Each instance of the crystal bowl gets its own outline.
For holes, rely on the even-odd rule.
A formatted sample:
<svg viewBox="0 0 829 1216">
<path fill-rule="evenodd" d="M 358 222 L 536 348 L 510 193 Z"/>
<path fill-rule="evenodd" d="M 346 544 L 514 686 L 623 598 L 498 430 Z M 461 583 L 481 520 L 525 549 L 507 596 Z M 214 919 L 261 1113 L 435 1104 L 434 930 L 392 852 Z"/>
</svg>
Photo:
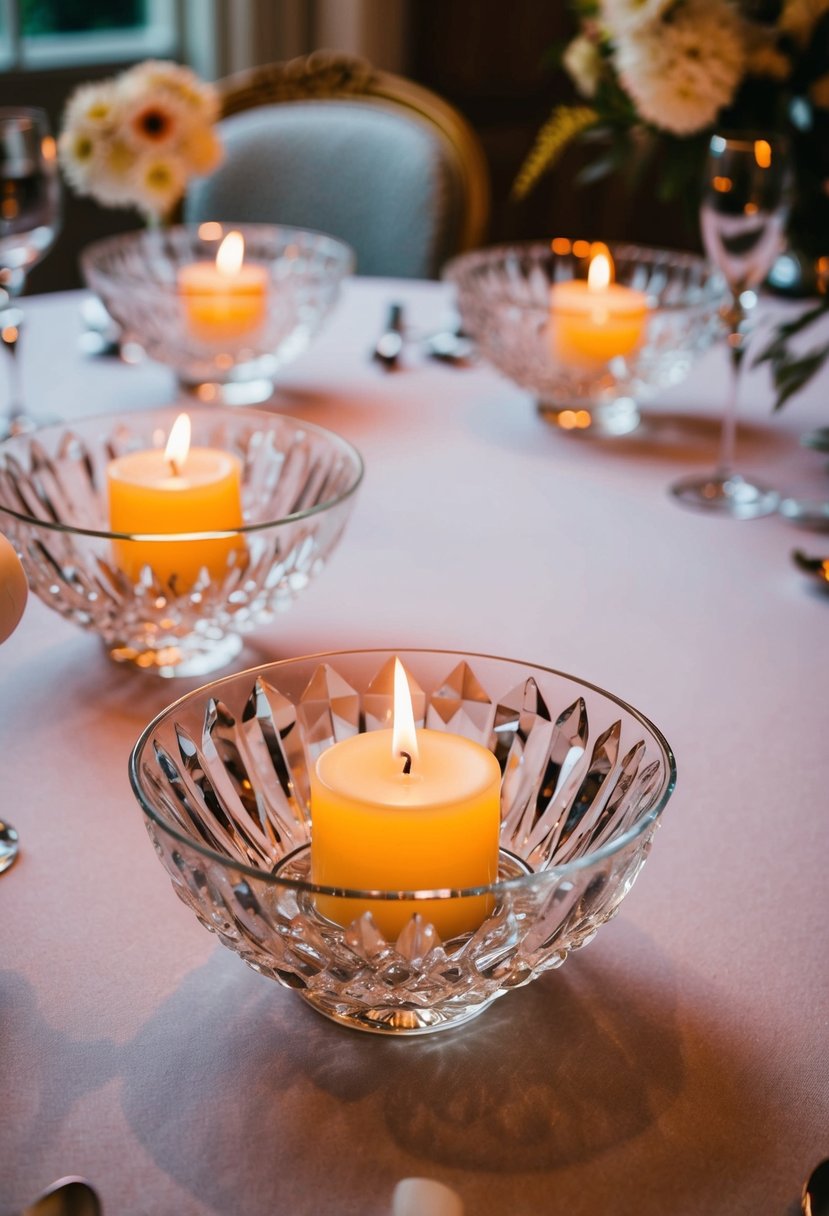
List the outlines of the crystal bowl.
<svg viewBox="0 0 829 1216">
<path fill-rule="evenodd" d="M 243 647 L 240 635 L 270 620 L 275 612 L 287 607 L 324 565 L 343 533 L 363 471 L 361 456 L 347 441 L 324 428 L 283 415 L 250 409 L 189 407 L 194 445 L 224 450 L 239 459 L 242 526 L 226 531 L 172 533 L 121 533 L 110 530 L 108 468 L 113 458 L 163 446 L 181 405 L 161 409 L 98 417 L 46 429 L 0 442 L 0 524 L 20 555 L 32 590 L 59 614 L 100 635 L 112 658 L 162 676 L 203 675 L 229 662 Z"/>
<path fill-rule="evenodd" d="M 224 225 L 212 222 L 136 232 L 101 240 L 88 246 L 80 257 L 84 278 L 122 328 L 122 342 L 138 344 L 150 357 L 175 369 L 181 386 L 203 400 L 233 405 L 257 403 L 273 395 L 275 370 L 305 351 L 336 303 L 343 278 L 354 269 L 354 254 L 346 244 L 322 233 L 264 224 Z M 244 238 L 244 265 L 235 275 L 219 276 L 214 267 L 222 240 L 233 230 Z"/>
<path fill-rule="evenodd" d="M 205 926 L 260 973 L 294 989 L 319 1012 L 342 1024 L 379 1033 L 413 1035 L 455 1026 L 479 1014 L 498 997 L 564 962 L 569 951 L 585 945 L 615 912 L 647 858 L 661 812 L 676 784 L 673 755 L 661 732 L 638 711 L 591 684 L 534 664 L 482 655 L 414 650 L 327 653 L 278 662 L 217 680 L 174 703 L 146 728 L 132 752 L 129 775 L 151 839 L 177 893 Z M 492 750 L 502 771 L 499 879 L 491 885 L 461 890 L 372 891 L 318 886 L 310 882 L 309 855 L 313 830 L 308 777 L 320 754 L 337 740 L 389 725 L 395 655 L 405 665 L 418 725 L 465 736 Z M 432 920 L 472 897 L 483 901 L 479 926 L 443 941 Z M 358 901 L 409 902 L 407 922 L 386 940 L 369 909 L 361 912 Z"/>
<path fill-rule="evenodd" d="M 614 338 L 595 334 L 608 323 L 599 297 L 597 324 L 593 324 L 560 290 L 565 283 L 587 280 L 591 248 L 588 242 L 560 239 L 551 242 L 504 245 L 460 255 L 445 266 L 444 278 L 455 285 L 462 324 L 477 343 L 482 355 L 504 374 L 536 397 L 540 414 L 563 430 L 617 436 L 632 431 L 640 423 L 639 403 L 685 379 L 695 358 L 720 334 L 719 309 L 725 299 L 724 280 L 697 255 L 629 245 L 608 245 L 615 268 L 615 284 L 642 293 L 643 311 L 632 332 L 622 316 L 615 346 L 624 353 L 613 354 Z M 559 294 L 555 307 L 551 306 L 554 292 Z"/>
</svg>

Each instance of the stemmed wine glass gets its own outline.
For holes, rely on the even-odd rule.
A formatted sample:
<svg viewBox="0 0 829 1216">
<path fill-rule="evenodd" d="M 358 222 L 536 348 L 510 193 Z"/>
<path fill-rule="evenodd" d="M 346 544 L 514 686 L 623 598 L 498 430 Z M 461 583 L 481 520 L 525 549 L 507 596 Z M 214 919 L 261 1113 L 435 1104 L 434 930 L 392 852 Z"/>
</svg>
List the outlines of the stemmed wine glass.
<svg viewBox="0 0 829 1216">
<path fill-rule="evenodd" d="M 0 438 L 32 428 L 36 423 L 25 412 L 19 363 L 18 346 L 23 314 L 16 302 L 25 285 L 27 273 L 52 247 L 60 226 L 60 185 L 55 141 L 51 134 L 47 116 L 42 109 L 28 107 L 0 108 L 0 340 L 10 356 L 10 403 L 5 417 L 0 422 Z"/>
<path fill-rule="evenodd" d="M 776 491 L 749 480 L 734 469 L 739 374 L 746 347 L 750 311 L 757 302 L 755 289 L 760 285 L 781 249 L 787 209 L 788 172 L 785 139 L 763 134 L 712 134 L 705 166 L 700 216 L 702 239 L 708 257 L 724 274 L 731 298 L 720 312 L 726 328 L 730 359 L 730 382 L 721 431 L 718 467 L 708 475 L 690 475 L 671 485 L 671 492 L 683 505 L 715 511 L 738 519 L 753 518 L 775 512 L 780 498 Z"/>
</svg>

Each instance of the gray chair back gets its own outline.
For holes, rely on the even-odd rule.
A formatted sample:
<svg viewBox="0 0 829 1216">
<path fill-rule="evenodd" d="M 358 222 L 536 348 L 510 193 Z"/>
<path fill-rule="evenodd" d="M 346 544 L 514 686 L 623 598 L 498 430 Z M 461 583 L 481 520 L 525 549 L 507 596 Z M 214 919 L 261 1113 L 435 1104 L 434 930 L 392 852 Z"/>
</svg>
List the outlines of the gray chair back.
<svg viewBox="0 0 829 1216">
<path fill-rule="evenodd" d="M 488 208 L 488 177 L 477 138 L 456 110 L 434 94 L 402 77 L 377 71 L 363 61 L 325 51 L 306 58 L 268 66 L 220 82 L 224 116 L 218 125 L 226 156 L 212 176 L 191 183 L 182 211 L 186 222 L 265 222 L 316 229 L 346 241 L 355 250 L 358 274 L 403 277 L 436 277 L 447 258 L 481 241 Z"/>
</svg>

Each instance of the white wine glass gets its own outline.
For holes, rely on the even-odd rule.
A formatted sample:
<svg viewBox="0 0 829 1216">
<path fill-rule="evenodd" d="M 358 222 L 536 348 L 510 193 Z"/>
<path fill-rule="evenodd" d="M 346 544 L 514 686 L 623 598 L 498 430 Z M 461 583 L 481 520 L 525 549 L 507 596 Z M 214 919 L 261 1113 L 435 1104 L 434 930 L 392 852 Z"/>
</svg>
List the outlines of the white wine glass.
<svg viewBox="0 0 829 1216">
<path fill-rule="evenodd" d="M 45 111 L 32 107 L 0 107 L 0 339 L 8 357 L 9 402 L 4 416 L 0 421 L 0 437 L 31 429 L 39 423 L 26 412 L 19 358 L 19 344 L 23 313 L 16 301 L 25 287 L 28 272 L 51 249 L 60 227 L 61 196 L 56 147 Z"/>
<path fill-rule="evenodd" d="M 779 496 L 776 490 L 759 484 L 735 470 L 738 393 L 751 313 L 757 301 L 757 291 L 781 250 L 787 210 L 788 174 L 786 141 L 781 137 L 747 133 L 724 133 L 711 136 L 704 172 L 700 217 L 702 238 L 708 258 L 719 268 L 728 284 L 730 299 L 720 312 L 726 329 L 730 365 L 729 386 L 722 424 L 718 465 L 711 474 L 686 476 L 671 486 L 671 492 L 681 504 L 742 519 L 772 514 L 778 508 Z"/>
</svg>

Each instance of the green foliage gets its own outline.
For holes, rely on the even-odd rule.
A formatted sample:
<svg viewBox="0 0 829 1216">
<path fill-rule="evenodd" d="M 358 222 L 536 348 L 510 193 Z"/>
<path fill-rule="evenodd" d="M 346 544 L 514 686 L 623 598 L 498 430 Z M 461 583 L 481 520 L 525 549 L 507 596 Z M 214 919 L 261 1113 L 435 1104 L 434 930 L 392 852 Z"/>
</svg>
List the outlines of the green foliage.
<svg viewBox="0 0 829 1216">
<path fill-rule="evenodd" d="M 755 366 L 765 362 L 769 363 L 776 395 L 774 410 L 780 409 L 788 399 L 801 390 L 823 366 L 829 357 L 829 341 L 802 354 L 798 354 L 789 350 L 790 341 L 814 323 L 829 315 L 829 298 L 825 298 L 818 305 L 808 309 L 792 320 L 777 325 L 773 338 L 754 361 Z"/>
</svg>

